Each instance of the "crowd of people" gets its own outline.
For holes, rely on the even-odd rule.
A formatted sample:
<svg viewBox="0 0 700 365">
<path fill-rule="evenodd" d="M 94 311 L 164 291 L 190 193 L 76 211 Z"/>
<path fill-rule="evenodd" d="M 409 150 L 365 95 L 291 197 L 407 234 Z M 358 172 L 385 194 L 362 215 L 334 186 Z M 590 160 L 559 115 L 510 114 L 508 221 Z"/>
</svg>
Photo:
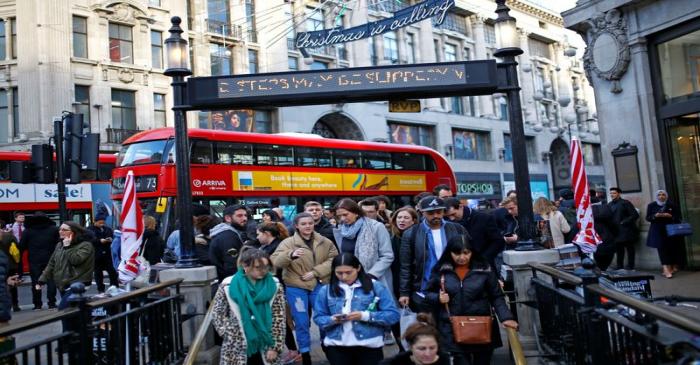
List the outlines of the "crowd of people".
<svg viewBox="0 0 700 365">
<path fill-rule="evenodd" d="M 416 195 L 413 205 L 391 210 L 391 200 L 382 196 L 360 200 L 342 199 L 330 208 L 312 200 L 290 221 L 278 207 L 262 212 L 262 222 L 256 223 L 245 205 L 226 206 L 221 219 L 211 214 L 208 207 L 194 204 L 193 213 L 195 232 L 194 253 L 202 264 L 215 266 L 219 284 L 214 301 L 214 327 L 223 339 L 222 364 L 276 364 L 299 360 L 305 365 L 311 364 L 311 323 L 319 328 L 322 349 L 331 364 L 444 364 L 489 364 L 494 349 L 502 345 L 497 325 L 492 326 L 491 341 L 486 344 L 456 344 L 449 316 L 491 316 L 505 327 L 517 329 L 518 325 L 506 304 L 500 276 L 503 250 L 516 247 L 520 233 L 516 192 L 510 191 L 497 209 L 487 212 L 475 209 L 455 198 L 448 185 L 437 185 L 433 191 Z M 21 282 L 21 254 L 28 253 L 34 309 L 43 308 L 43 291 L 49 308 L 65 307 L 69 285 L 75 282 L 94 283 L 100 293 L 106 290 L 104 271 L 111 285 L 118 285 L 119 233 L 105 225 L 105 216 L 97 214 L 89 228 L 70 221 L 57 226 L 47 215 L 38 212 L 29 217 L 18 212 L 13 223 L 0 232 L 0 322 L 9 320 L 11 308 L 20 311 L 16 288 Z M 635 268 L 634 242 L 638 239 L 638 210 L 613 186 L 608 203 L 592 191 L 591 198 L 595 227 L 603 241 L 595 255 L 597 266 L 605 271 L 617 255 L 617 268 Z M 668 200 L 668 194 L 661 189 L 647 208 L 646 219 L 651 223 L 647 244 L 658 249 L 665 276 L 670 278 L 679 267 L 682 252 L 676 238 L 667 236 L 664 225 L 681 221 L 678 208 Z M 571 241 L 578 230 L 572 191 L 564 190 L 557 202 L 538 197 L 532 206 L 538 221 L 545 222 L 554 248 Z M 156 230 L 156 219 L 145 214 L 142 256 L 151 264 L 176 261 L 182 255 L 178 229 L 163 240 Z M 399 325 L 401 313 L 409 310 L 419 314 L 415 323 L 407 329 Z M 383 359 L 384 344 L 395 341 L 402 353 L 391 359 Z"/>
</svg>

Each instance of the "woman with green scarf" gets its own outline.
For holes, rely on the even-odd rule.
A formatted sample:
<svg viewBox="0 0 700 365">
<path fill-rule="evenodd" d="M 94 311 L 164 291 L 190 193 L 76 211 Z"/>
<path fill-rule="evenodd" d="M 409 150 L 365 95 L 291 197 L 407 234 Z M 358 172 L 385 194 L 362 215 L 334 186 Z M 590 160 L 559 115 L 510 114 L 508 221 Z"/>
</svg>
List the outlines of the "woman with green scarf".
<svg viewBox="0 0 700 365">
<path fill-rule="evenodd" d="M 234 275 L 223 280 L 214 298 L 213 323 L 216 330 L 223 339 L 220 360 L 220 365 L 274 365 L 281 364 L 281 354 L 285 341 L 285 301 L 283 289 L 276 278 L 270 272 L 270 260 L 265 252 L 255 248 L 245 248 L 238 258 L 238 271 Z"/>
</svg>

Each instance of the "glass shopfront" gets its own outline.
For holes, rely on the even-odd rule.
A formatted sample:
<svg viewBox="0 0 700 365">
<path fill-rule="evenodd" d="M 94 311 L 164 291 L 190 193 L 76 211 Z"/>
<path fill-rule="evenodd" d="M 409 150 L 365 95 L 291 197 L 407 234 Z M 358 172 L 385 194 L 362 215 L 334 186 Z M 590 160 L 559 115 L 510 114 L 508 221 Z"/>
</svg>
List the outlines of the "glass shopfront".
<svg viewBox="0 0 700 365">
<path fill-rule="evenodd" d="M 684 221 L 691 223 L 695 231 L 694 235 L 686 238 L 686 255 L 689 267 L 700 267 L 700 24 L 695 21 L 666 31 L 660 34 L 650 37 L 650 54 L 658 119 L 660 123 L 659 132 L 664 164 L 664 175 L 666 186 L 672 200 L 680 205 Z"/>
</svg>

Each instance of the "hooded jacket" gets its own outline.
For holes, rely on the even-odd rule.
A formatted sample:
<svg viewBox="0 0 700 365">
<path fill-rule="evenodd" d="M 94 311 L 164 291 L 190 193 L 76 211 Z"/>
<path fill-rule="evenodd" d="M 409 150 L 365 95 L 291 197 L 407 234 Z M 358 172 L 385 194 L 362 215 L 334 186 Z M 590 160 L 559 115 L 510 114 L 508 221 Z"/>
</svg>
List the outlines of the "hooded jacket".
<svg viewBox="0 0 700 365">
<path fill-rule="evenodd" d="M 335 245 L 328 239 L 315 232 L 311 236 L 311 246 L 307 245 L 297 231 L 292 237 L 289 237 L 282 241 L 277 249 L 270 258 L 274 266 L 283 270 L 282 276 L 284 285 L 309 290 L 313 290 L 319 282 L 322 284 L 328 284 L 331 273 L 331 263 L 334 257 L 338 256 L 338 251 Z M 301 276 L 313 270 L 316 280 L 302 281 Z M 303 256 L 296 258 L 291 257 L 292 252 L 299 248 L 305 249 L 305 253 Z"/>
<path fill-rule="evenodd" d="M 237 259 L 244 242 L 244 237 L 239 229 L 238 231 L 231 223 L 222 222 L 213 227 L 210 231 L 211 241 L 209 245 L 209 258 L 211 262 L 216 268 L 219 281 L 222 282 L 224 278 L 231 276 L 236 273 L 237 267 Z M 234 257 L 228 252 L 233 248 L 238 252 Z"/>
</svg>

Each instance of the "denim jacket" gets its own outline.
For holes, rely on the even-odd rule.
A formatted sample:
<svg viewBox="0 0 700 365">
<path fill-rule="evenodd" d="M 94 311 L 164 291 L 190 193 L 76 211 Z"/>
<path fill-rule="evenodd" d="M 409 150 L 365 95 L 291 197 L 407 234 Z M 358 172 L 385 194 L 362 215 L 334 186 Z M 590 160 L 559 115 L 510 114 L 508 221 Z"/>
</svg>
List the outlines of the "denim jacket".
<svg viewBox="0 0 700 365">
<path fill-rule="evenodd" d="M 365 312 L 377 296 L 379 300 L 374 311 L 369 312 L 369 321 L 352 321 L 352 327 L 353 333 L 358 340 L 362 340 L 382 336 L 386 330 L 399 321 L 400 317 L 399 311 L 389 290 L 380 282 L 373 280 L 373 291 L 367 294 L 360 288 L 355 288 L 351 307 L 351 311 Z M 343 295 L 337 297 L 329 295 L 330 285 L 324 285 L 318 292 L 314 306 L 313 321 L 325 332 L 327 337 L 338 340 L 343 336 L 343 326 L 332 319 L 333 315 L 340 314 L 344 305 L 345 296 Z"/>
</svg>

